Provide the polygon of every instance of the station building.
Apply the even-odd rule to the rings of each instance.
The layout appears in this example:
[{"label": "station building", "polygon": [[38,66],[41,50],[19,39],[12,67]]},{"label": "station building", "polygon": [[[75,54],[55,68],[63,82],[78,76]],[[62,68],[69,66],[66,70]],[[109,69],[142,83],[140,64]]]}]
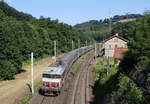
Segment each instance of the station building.
[{"label": "station building", "polygon": [[118,59],[122,59],[123,55],[122,57],[122,53],[128,50],[128,48],[127,44],[128,40],[125,39],[117,34],[114,35],[109,38],[105,40],[104,40],[103,44],[104,52],[104,56],[107,57],[113,57]]}]

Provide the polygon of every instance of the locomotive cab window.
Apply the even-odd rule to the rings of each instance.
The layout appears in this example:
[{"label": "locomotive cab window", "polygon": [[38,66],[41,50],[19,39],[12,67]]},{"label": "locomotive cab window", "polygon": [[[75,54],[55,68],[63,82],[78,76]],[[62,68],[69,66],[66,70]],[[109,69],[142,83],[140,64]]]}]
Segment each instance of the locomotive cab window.
[{"label": "locomotive cab window", "polygon": [[51,74],[43,74],[43,78],[61,78],[61,75]]}]

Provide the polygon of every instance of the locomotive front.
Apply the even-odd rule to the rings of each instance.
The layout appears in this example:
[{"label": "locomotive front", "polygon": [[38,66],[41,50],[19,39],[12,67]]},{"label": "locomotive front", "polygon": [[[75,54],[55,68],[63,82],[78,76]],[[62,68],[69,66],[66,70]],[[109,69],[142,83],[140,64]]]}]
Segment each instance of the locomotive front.
[{"label": "locomotive front", "polygon": [[40,93],[43,95],[47,94],[54,95],[58,95],[60,92],[61,86],[62,88],[63,80],[63,74],[64,70],[61,66],[59,67],[48,67],[48,68],[44,70],[42,77],[42,82],[39,92]]}]

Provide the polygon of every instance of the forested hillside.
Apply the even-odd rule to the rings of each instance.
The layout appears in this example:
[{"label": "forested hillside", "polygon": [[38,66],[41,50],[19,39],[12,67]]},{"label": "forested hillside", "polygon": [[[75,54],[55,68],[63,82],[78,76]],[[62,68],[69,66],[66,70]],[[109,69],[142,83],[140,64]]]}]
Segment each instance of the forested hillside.
[{"label": "forested hillside", "polygon": [[[142,18],[138,18],[136,21],[127,23],[118,23],[112,31],[113,33],[117,32],[125,38],[129,40],[129,41],[128,45],[130,50],[129,49],[129,53],[128,51],[125,56],[126,56],[123,60],[121,65],[123,70],[127,69],[126,70],[130,68],[131,69],[136,67],[134,66],[141,62],[146,62],[150,61],[150,53],[149,55],[150,49],[150,14],[145,14]],[[127,70],[126,72],[128,72]]]},{"label": "forested hillside", "polygon": [[0,80],[11,79],[13,79],[15,74],[19,73],[22,66],[22,63],[30,59],[30,53],[34,51],[34,57],[37,58],[42,57],[46,55],[52,55],[53,53],[53,43],[55,39],[57,42],[57,53],[66,52],[70,50],[71,50],[71,43],[72,39],[76,44],[79,38],[81,40],[81,44],[85,44],[86,39],[88,42],[89,38],[89,37],[74,29],[73,27],[63,23],[61,23],[57,20],[51,20],[50,18],[46,18],[42,17],[39,19],[34,18],[33,16],[22,12],[20,12],[10,6],[2,1],[0,1]]},{"label": "forested hillside", "polygon": [[95,92],[95,103],[110,104],[149,104],[150,100],[150,13],[146,13],[135,21],[130,22],[126,23],[117,23],[113,29],[112,28],[112,33],[116,33],[117,32],[125,38],[129,40],[128,44],[129,50],[128,52],[124,53],[124,57],[118,67],[114,64],[113,66],[108,68],[107,66],[103,65],[107,59],[105,59],[101,58],[98,63],[95,67],[96,73],[95,84],[94,88]]},{"label": "forested hillside", "polygon": [[[103,20],[102,19],[98,20],[93,20],[79,24],[75,25],[74,27],[78,30],[82,31],[85,34],[98,41],[102,41],[100,40],[105,39],[111,35],[110,33],[109,26],[109,19],[107,18]],[[128,14],[126,15],[115,15],[115,16],[111,18],[111,27],[113,28],[117,25],[115,24],[119,25],[116,23],[120,23],[121,20],[123,20],[127,22],[128,24],[128,21],[132,21],[133,19],[133,21],[137,18],[142,17],[142,15],[138,14]]]},{"label": "forested hillside", "polygon": [[[128,94],[123,95],[122,93],[121,97],[124,102],[129,102],[133,104],[148,104],[150,101],[150,14],[148,13],[146,13],[142,18],[138,18],[136,21],[128,23],[123,23],[116,25],[117,26],[113,29],[114,33],[116,31],[120,33],[124,37],[128,39],[129,41],[128,45],[129,47],[129,51],[125,53],[125,55],[119,66],[119,68],[120,72],[124,74],[125,76],[129,76],[126,78],[129,79],[123,82],[127,84],[122,88],[126,88],[127,90],[124,90],[123,93],[127,93],[128,92],[128,89],[132,91],[134,91],[132,95],[126,95]],[[113,97],[115,98],[116,103],[117,102],[122,99],[116,98],[115,97],[119,95],[116,94],[119,93],[119,91],[115,92],[113,92],[117,95]],[[129,84],[133,84],[131,85],[131,89],[127,88],[128,83]],[[130,97],[133,97],[131,100]],[[135,92],[135,96],[134,94]]]}]

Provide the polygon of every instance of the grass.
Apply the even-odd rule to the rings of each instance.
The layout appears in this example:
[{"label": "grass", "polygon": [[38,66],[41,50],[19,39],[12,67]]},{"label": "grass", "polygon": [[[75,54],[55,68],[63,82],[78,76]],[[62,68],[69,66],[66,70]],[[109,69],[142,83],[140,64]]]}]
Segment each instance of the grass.
[{"label": "grass", "polygon": [[[103,85],[104,84],[109,80],[111,76],[112,76],[118,72],[118,68],[114,66],[110,67],[107,66],[107,59],[105,58],[98,58],[97,64],[93,66],[94,76],[93,75],[93,80],[95,83],[98,79],[99,81],[99,83]],[[114,61],[114,59],[113,58],[108,59],[111,60],[109,61],[113,63]]]},{"label": "grass", "polygon": [[16,104],[27,104],[30,99],[32,98],[32,94],[31,93],[27,93],[24,98],[17,102],[19,103]]},{"label": "grass", "polygon": [[[16,103],[19,104],[28,104],[29,101],[32,97],[32,93],[31,92],[27,92],[23,98]],[[38,92],[39,87],[40,83],[40,80],[38,83],[37,81],[34,87],[34,91],[35,93]]]},{"label": "grass", "polygon": [[[105,84],[111,77],[111,76],[115,75],[118,71],[119,70],[115,67],[112,67],[108,69],[108,72],[107,72],[101,76],[100,84],[101,82],[101,84]],[[105,70],[107,70],[106,68]]]},{"label": "grass", "polygon": [[68,88],[64,88],[65,93],[66,92],[68,92],[72,89]]},{"label": "grass", "polygon": [[85,59],[89,54],[90,56],[90,52],[89,52],[85,54],[78,59],[77,58],[77,62],[76,60],[75,62],[72,66],[70,73],[70,74],[74,76],[77,72],[80,65]]}]

